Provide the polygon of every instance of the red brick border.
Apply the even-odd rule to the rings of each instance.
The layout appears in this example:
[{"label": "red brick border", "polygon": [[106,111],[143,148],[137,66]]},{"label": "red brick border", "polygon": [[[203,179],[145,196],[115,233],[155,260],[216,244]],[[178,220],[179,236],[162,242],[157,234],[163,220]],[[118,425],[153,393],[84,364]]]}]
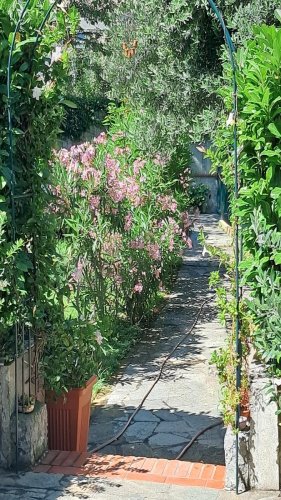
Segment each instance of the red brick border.
[{"label": "red brick border", "polygon": [[172,484],[186,486],[197,486],[218,489],[223,489],[225,481],[225,467],[199,463],[185,462],[177,460],[170,460],[130,456],[104,455],[85,453],[70,452],[50,451],[37,467],[35,467],[34,472],[44,472],[67,475],[81,475],[89,477],[95,477],[114,478],[130,480],[138,480]]}]

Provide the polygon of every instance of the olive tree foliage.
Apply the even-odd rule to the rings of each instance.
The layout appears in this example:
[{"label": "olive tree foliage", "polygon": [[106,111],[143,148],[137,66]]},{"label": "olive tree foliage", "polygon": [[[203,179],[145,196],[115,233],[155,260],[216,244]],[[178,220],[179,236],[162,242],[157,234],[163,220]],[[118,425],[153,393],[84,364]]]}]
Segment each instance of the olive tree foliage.
[{"label": "olive tree foliage", "polygon": [[[199,140],[206,135],[210,136],[215,127],[217,117],[222,106],[217,90],[221,82],[223,62],[226,56],[224,52],[224,40],[222,30],[210,8],[208,0],[109,0],[71,0],[80,10],[82,16],[94,23],[101,21],[105,23],[106,27],[102,34],[102,43],[94,49],[101,52],[100,69],[108,89],[108,96],[115,100],[127,100],[134,108],[139,109],[139,123],[136,131],[139,135],[140,143],[143,147],[160,150],[169,150],[171,146],[182,142],[182,138],[188,136],[195,140]],[[274,11],[278,6],[280,0],[221,0],[216,2],[222,12],[235,42],[239,45],[252,36],[253,24],[274,23]]]}]

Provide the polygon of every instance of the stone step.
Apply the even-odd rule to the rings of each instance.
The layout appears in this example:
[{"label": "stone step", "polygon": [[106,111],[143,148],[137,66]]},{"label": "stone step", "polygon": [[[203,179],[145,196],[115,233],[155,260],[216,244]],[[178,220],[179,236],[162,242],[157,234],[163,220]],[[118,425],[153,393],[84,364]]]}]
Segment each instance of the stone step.
[{"label": "stone step", "polygon": [[74,476],[95,477],[136,481],[146,481],[186,486],[187,487],[193,486],[217,489],[223,489],[225,482],[225,466],[202,463],[188,462],[183,462],[179,460],[171,460],[131,456],[107,455],[60,451],[49,451],[47,455],[43,458],[40,464],[35,467],[34,472],[40,473],[61,474],[65,476]]}]

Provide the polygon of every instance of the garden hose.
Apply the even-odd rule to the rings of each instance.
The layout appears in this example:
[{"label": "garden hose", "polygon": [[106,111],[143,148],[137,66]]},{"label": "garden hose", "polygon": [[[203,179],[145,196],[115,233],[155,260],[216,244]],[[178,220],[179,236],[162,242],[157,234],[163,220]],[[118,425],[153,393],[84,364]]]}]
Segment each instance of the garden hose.
[{"label": "garden hose", "polygon": [[[209,299],[206,299],[201,305],[198,311],[191,327],[189,330],[173,348],[170,353],[166,356],[161,365],[158,374],[156,378],[138,406],[134,411],[123,428],[114,436],[112,438],[96,447],[93,451],[93,454],[103,449],[107,446],[113,443],[119,439],[125,432],[138,412],[139,412],[149,395],[160,379],[167,361],[171,358],[174,353],[187,338],[187,337],[191,335],[198,321],[204,307],[207,302],[209,302]],[[223,423],[221,419],[220,421],[208,426],[197,433],[191,440],[183,449],[177,457],[176,459],[180,459],[184,454],[192,445],[197,439],[201,435],[207,431]]]}]

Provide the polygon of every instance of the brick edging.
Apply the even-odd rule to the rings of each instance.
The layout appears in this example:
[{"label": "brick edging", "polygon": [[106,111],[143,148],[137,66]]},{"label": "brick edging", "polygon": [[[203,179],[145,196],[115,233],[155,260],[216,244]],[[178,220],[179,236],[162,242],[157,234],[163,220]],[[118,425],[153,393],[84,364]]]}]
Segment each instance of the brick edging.
[{"label": "brick edging", "polygon": [[38,466],[34,467],[34,472],[41,472],[68,475],[80,475],[88,477],[98,477],[115,479],[146,481],[178,485],[190,487],[194,486],[218,489],[223,489],[225,482],[225,466],[161,459],[130,456],[108,455],[59,451],[50,451]]}]

